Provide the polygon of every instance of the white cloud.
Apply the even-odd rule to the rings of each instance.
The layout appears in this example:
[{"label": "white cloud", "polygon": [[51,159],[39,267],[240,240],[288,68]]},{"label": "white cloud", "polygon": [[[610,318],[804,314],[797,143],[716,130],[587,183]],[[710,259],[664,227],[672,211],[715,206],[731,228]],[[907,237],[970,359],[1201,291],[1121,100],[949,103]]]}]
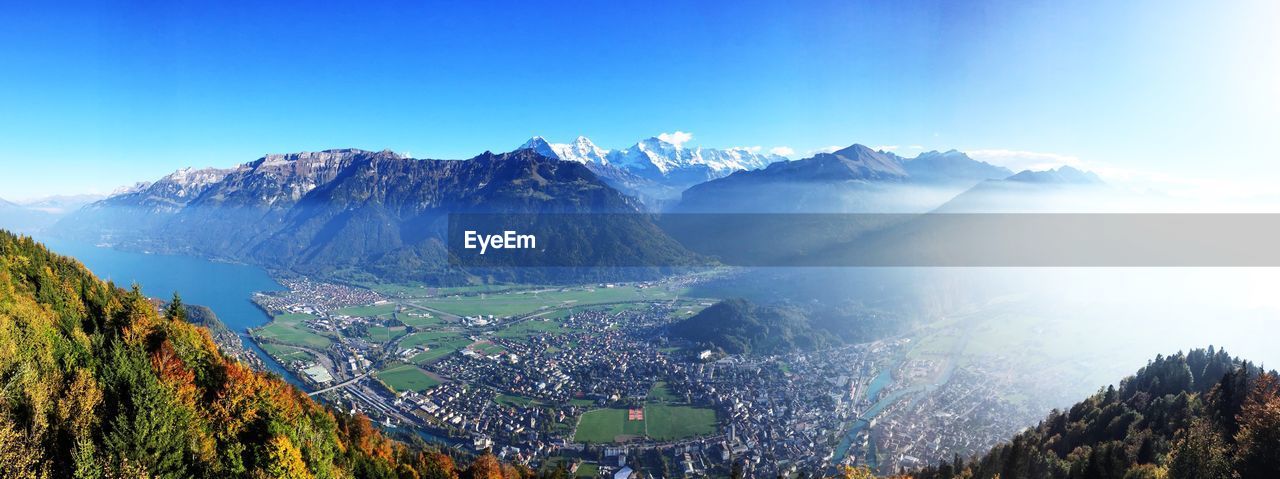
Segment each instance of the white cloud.
[{"label": "white cloud", "polygon": [[839,150],[843,148],[843,147],[836,145],[828,146],[811,150],[807,154],[824,153],[831,153]]},{"label": "white cloud", "polygon": [[693,138],[693,134],[691,133],[679,131],[669,133],[664,132],[658,135],[658,139],[665,142],[670,143],[678,147],[682,146],[682,144],[687,142]]},{"label": "white cloud", "polygon": [[964,151],[967,155],[974,159],[1005,167],[1015,171],[1056,169],[1061,166],[1069,166],[1080,169],[1087,169],[1082,161],[1076,156],[1054,153],[1004,149],[977,149]]},{"label": "white cloud", "polygon": [[906,149],[913,150],[923,150],[924,148],[923,146],[919,145],[910,145],[906,147]]},{"label": "white cloud", "polygon": [[769,149],[769,153],[775,155],[787,157],[794,155],[795,153],[794,149],[786,146],[780,146]]},{"label": "white cloud", "polygon": [[881,151],[893,151],[898,149],[901,147],[898,145],[882,145],[873,148],[874,150]]}]

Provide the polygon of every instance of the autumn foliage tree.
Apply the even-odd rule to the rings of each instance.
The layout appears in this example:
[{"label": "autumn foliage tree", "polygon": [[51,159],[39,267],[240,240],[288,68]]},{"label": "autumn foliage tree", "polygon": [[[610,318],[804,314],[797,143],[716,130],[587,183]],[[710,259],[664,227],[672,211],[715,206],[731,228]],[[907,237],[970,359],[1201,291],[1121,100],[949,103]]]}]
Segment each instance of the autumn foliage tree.
[{"label": "autumn foliage tree", "polygon": [[[99,478],[124,477],[199,478],[212,477],[457,479],[458,469],[451,457],[436,450],[410,446],[385,437],[365,416],[339,413],[317,403],[287,383],[222,355],[207,330],[187,323],[181,299],[176,295],[163,312],[136,287],[125,290],[97,279],[75,260],[55,255],[31,239],[0,231],[0,478]],[[490,456],[480,469],[502,478],[503,466]]]}]

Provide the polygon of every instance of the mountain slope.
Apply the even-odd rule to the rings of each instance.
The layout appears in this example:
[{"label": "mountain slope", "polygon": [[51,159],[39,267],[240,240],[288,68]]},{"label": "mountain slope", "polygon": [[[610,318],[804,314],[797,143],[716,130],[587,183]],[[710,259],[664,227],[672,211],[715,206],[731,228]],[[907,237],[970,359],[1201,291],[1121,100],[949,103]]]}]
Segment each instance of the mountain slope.
[{"label": "mountain slope", "polygon": [[670,326],[670,330],[673,335],[704,345],[717,348],[731,354],[776,354],[800,350],[810,350],[834,343],[835,337],[825,331],[813,328],[805,317],[797,311],[781,307],[757,305],[742,299],[728,299],[711,306],[691,317]]},{"label": "mountain slope", "polygon": [[183,322],[181,308],[173,308],[163,315],[135,289],[129,292],[98,280],[76,261],[55,255],[34,241],[0,231],[0,373],[6,394],[0,395],[0,477],[388,477],[458,477],[452,459],[436,451],[414,449],[382,436],[364,416],[352,417],[320,405],[278,378],[255,371],[220,354],[207,330]]},{"label": "mountain slope", "polygon": [[945,152],[931,151],[922,153],[914,158],[901,161],[902,166],[914,182],[939,182],[950,183],[955,182],[972,184],[985,180],[1006,178],[1013,174],[1009,169],[974,160],[964,153],[953,149]]},{"label": "mountain slope", "polygon": [[906,159],[858,144],[830,153],[821,153],[806,159],[773,163],[761,170],[737,172],[726,177],[694,186],[685,191],[674,212],[802,212],[846,213],[855,212],[878,213],[928,211],[981,180],[1008,177],[1008,170],[973,160],[962,153],[953,150],[945,153],[929,152],[912,159]]},{"label": "mountain slope", "polygon": [[995,213],[1018,212],[1089,212],[1114,206],[1121,203],[1114,192],[1107,190],[1106,185],[1096,174],[1066,166],[1055,169],[1037,171],[1025,170],[1001,180],[987,180],[979,183],[937,208],[938,213]]},{"label": "mountain slope", "polygon": [[959,459],[914,473],[916,479],[985,478],[1017,479],[1022,478],[1190,478],[1211,479],[1280,477],[1280,381],[1274,371],[1266,373],[1250,363],[1231,358],[1226,352],[1212,348],[1158,357],[1134,375],[1063,411],[1053,411],[1043,422],[984,455],[968,461]]},{"label": "mountain slope", "polygon": [[[299,273],[363,279],[459,282],[466,280],[466,272],[449,268],[446,240],[449,213],[501,213],[515,215],[562,213],[637,213],[638,203],[606,185],[582,163],[554,160],[527,149],[505,154],[486,153],[468,160],[416,160],[385,151],[340,150],[267,156],[233,169],[209,174],[206,181],[171,181],[175,175],[140,189],[96,203],[60,223],[54,232],[88,241],[106,242],[132,249],[185,253],[249,262]],[[680,247],[655,227],[646,227],[642,215],[601,215],[598,228],[578,230],[575,242],[596,245],[601,258],[593,264],[610,264],[609,250],[666,257],[681,256]],[[504,274],[538,275],[525,280],[549,280],[545,273],[531,268]],[[624,239],[606,233],[612,226],[638,235]],[[637,224],[615,225],[610,221],[629,221]],[[619,272],[595,271],[605,277]]]}]

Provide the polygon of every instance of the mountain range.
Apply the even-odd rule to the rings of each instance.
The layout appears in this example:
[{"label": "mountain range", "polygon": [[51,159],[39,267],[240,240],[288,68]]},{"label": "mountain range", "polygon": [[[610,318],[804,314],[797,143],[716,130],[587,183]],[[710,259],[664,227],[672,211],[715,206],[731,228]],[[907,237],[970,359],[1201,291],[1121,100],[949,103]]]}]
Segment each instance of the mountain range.
[{"label": "mountain range", "polygon": [[[1096,176],[1065,167],[1051,172],[1013,172],[970,158],[960,151],[928,152],[910,159],[858,145],[800,160],[787,160],[743,149],[686,148],[654,137],[622,150],[604,150],[582,136],[568,144],[553,144],[537,136],[510,153],[485,153],[467,160],[412,159],[392,152],[345,149],[270,155],[230,168],[183,168],[152,182],[137,183],[69,214],[44,230],[55,236],[141,251],[185,254],[260,265],[276,271],[360,281],[423,281],[446,283],[505,280],[548,281],[553,274],[570,281],[632,278],[657,273],[653,271],[620,271],[609,266],[705,264],[698,255],[714,254],[726,244],[715,223],[656,221],[649,214],[657,208],[676,213],[800,212],[873,213],[924,213],[957,198],[973,197],[1007,184],[1039,191],[1059,184],[1096,181]],[[559,214],[623,213],[596,216],[583,228],[552,228],[560,239],[577,247],[547,249],[541,264],[602,266],[553,273],[541,268],[511,268],[512,264],[485,262],[486,267],[456,268],[457,257],[449,255],[447,233],[450,214],[499,213],[517,222]],[[797,244],[807,251],[821,251],[831,238],[845,238],[873,225],[857,225],[857,231],[818,225],[826,231]],[[755,257],[766,244],[738,252]],[[672,191],[683,191],[679,203],[668,203]],[[776,251],[780,262],[798,251]],[[682,182],[709,178],[683,190]]]},{"label": "mountain range", "polygon": [[[449,213],[547,214],[552,213],[630,213],[625,215],[602,215],[591,226],[576,231],[582,241],[596,246],[590,253],[591,264],[607,265],[625,252],[630,260],[655,256],[654,264],[678,263],[687,253],[641,215],[637,201],[609,187],[581,163],[553,160],[528,149],[502,154],[485,153],[469,160],[418,160],[392,153],[350,149],[266,156],[230,169],[183,169],[152,183],[143,183],[76,212],[57,224],[53,234],[137,250],[188,254],[254,263],[278,270],[351,279],[412,280],[459,282],[469,280],[466,273],[448,267],[449,257],[445,240]],[[529,267],[523,274],[547,274]],[[568,254],[553,248],[548,255]],[[549,278],[523,277],[535,281]]]},{"label": "mountain range", "polygon": [[787,158],[779,155],[758,153],[751,148],[740,147],[720,149],[698,147],[690,148],[655,137],[643,140],[625,149],[607,150],[599,148],[586,137],[580,136],[570,143],[564,144],[551,143],[536,135],[517,149],[532,149],[546,156],[567,161],[610,165],[641,177],[655,180],[700,182],[725,176],[736,171],[758,169]]},{"label": "mountain range", "polygon": [[782,212],[793,213],[910,212],[927,210],[982,181],[1010,177],[1012,171],[972,159],[963,153],[953,150],[943,153],[933,151],[908,159],[859,144],[855,144],[846,148],[800,160],[773,163],[763,169],[738,172],[688,188],[673,210],[679,212],[741,212],[762,213]]},{"label": "mountain range", "polygon": [[580,136],[569,143],[551,143],[542,137],[536,135],[517,148],[533,150],[547,157],[584,164],[613,187],[638,199],[652,211],[660,210],[679,197],[680,193],[689,186],[725,176],[737,171],[758,169],[787,158],[779,155],[758,153],[754,148],[739,147],[720,149],[698,147],[690,148],[655,137],[640,141],[628,148],[609,150],[598,147],[588,138]]}]

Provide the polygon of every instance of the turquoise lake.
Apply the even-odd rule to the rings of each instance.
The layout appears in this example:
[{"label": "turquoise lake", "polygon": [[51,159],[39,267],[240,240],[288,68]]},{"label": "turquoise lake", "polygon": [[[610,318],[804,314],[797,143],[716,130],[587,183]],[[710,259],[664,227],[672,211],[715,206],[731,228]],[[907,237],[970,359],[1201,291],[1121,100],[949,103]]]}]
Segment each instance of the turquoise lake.
[{"label": "turquoise lake", "polygon": [[124,251],[82,243],[50,238],[37,238],[56,253],[76,258],[100,278],[114,282],[117,286],[127,288],[136,282],[147,296],[169,300],[176,291],[185,303],[210,307],[223,323],[240,335],[245,345],[263,359],[270,370],[301,387],[301,383],[261,349],[248,337],[247,329],[264,325],[271,319],[250,300],[254,292],[279,291],[285,289],[262,269],[254,266],[217,262],[189,256],[150,254]]}]

